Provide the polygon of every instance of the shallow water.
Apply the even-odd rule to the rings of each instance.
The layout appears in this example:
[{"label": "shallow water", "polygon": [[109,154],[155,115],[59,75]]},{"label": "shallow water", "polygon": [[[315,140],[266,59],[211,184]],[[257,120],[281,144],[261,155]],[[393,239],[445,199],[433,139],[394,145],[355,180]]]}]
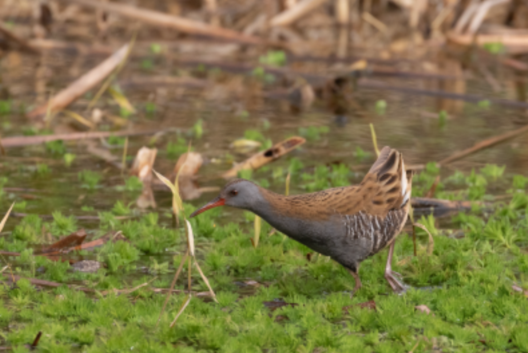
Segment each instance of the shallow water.
[{"label": "shallow water", "polygon": [[[153,57],[151,69],[142,68],[142,59],[133,59],[119,77],[124,93],[139,112],[129,117],[127,127],[134,129],[156,128],[171,131],[160,137],[154,146],[159,149],[155,169],[169,174],[175,162],[167,157],[165,146],[179,136],[191,141],[194,149],[210,160],[224,160],[227,152],[238,162],[248,155],[238,155],[229,149],[230,143],[243,136],[247,129],[257,130],[275,143],[300,132],[300,128],[327,126],[329,132],[320,134],[320,138],[311,138],[299,149],[272,164],[271,168],[286,167],[291,156],[299,158],[307,168],[321,164],[344,163],[354,171],[350,182],[358,182],[373,159],[373,154],[363,160],[356,158],[356,147],[372,153],[372,142],[369,124],[374,124],[379,146],[389,145],[402,151],[407,165],[423,165],[428,162],[438,161],[481,140],[518,128],[526,118],[525,111],[494,105],[483,107],[478,104],[443,100],[436,98],[361,87],[362,79],[387,85],[437,90],[442,80],[433,80],[386,77],[375,74],[362,78],[348,99],[347,112],[337,117],[320,99],[308,110],[294,113],[286,100],[255,97],[250,79],[220,71],[199,69],[174,65],[170,59]],[[9,149],[1,161],[2,174],[10,178],[6,187],[32,189],[26,192],[12,189],[9,199],[20,200],[27,199],[26,213],[51,214],[50,210],[58,210],[66,214],[81,215],[80,208],[84,205],[92,206],[97,211],[110,209],[118,198],[127,203],[135,201],[130,195],[116,190],[115,186],[121,184],[123,179],[119,170],[87,153],[83,143],[66,142],[66,151],[77,156],[71,168],[65,167],[61,156],[52,156],[43,145]],[[11,113],[0,115],[3,137],[21,135],[35,124],[19,112],[46,101],[51,92],[56,92],[104,58],[96,55],[81,56],[61,51],[45,53],[38,57],[12,52],[1,59],[1,99],[11,103]],[[467,157],[443,169],[443,174],[451,174],[455,168],[466,172],[489,163],[507,166],[506,174],[524,173],[528,164],[528,138],[519,137]],[[208,87],[197,89],[178,86],[126,85],[127,78],[191,74],[207,78]],[[476,94],[489,98],[516,99],[508,80],[501,82],[505,92],[494,93],[484,80],[474,79],[466,81],[466,94]],[[92,191],[79,188],[78,172],[86,168],[104,173],[99,189]],[[119,116],[119,109],[107,94],[95,106],[114,116]],[[140,147],[149,143],[151,136],[130,138],[128,154],[130,160]],[[210,176],[231,166],[227,163],[208,163],[202,169],[199,175]],[[49,128],[57,131],[71,129],[66,118],[62,116],[54,119]],[[284,186],[275,184],[269,170],[254,173],[254,179],[268,178],[272,188],[281,191]],[[194,138],[186,133],[200,119],[203,123],[203,137]],[[83,114],[90,94],[68,108]],[[166,208],[170,203],[170,196],[164,192],[156,192],[157,203]],[[43,177],[36,176],[35,169],[38,164],[47,164],[51,172]],[[450,111],[444,127],[440,126],[438,115],[439,107]],[[380,115],[375,109],[378,100],[385,100],[387,109]],[[223,180],[203,181],[200,186],[222,186]],[[155,103],[156,113],[146,114],[144,105],[150,102]],[[122,147],[108,149],[116,156],[122,155]],[[192,202],[199,204],[213,195],[207,194]],[[80,221],[78,225],[90,228],[91,221]],[[296,185],[292,185],[292,192],[303,192]],[[273,91],[280,85],[274,84],[265,89]],[[101,128],[113,128],[107,124]]]}]

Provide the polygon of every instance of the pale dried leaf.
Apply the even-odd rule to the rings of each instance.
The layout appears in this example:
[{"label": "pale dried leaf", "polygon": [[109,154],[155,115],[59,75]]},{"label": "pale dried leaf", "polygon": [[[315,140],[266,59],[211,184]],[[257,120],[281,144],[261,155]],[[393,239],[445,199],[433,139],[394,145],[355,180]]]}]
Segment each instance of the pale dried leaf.
[{"label": "pale dried leaf", "polygon": [[256,215],[254,221],[254,237],[253,246],[256,248],[258,246],[261,230],[261,219],[260,217]]},{"label": "pale dried leaf", "polygon": [[176,164],[174,171],[180,174],[180,177],[186,177],[194,175],[198,172],[203,163],[203,158],[201,154],[196,152],[186,152],[180,156]]},{"label": "pale dried leaf", "polygon": [[136,111],[135,109],[126,97],[126,96],[114,88],[109,86],[108,91],[112,96],[113,98],[120,107],[130,112],[131,113],[135,113]]},{"label": "pale dried leaf", "polygon": [[153,167],[156,157],[157,153],[157,149],[154,148],[152,149],[146,147],[142,147],[137,153],[132,166],[130,173],[137,176],[144,183],[150,183],[152,175]]},{"label": "pale dried leaf", "polygon": [[81,116],[81,115],[75,112],[67,110],[65,110],[61,111],[69,117],[83,125],[91,129],[95,128],[95,124]]},{"label": "pale dried leaf", "polygon": [[425,226],[419,223],[414,223],[414,226],[416,226],[424,230],[429,236],[429,242],[427,246],[427,251],[428,255],[432,255],[432,254],[434,250],[434,238]]},{"label": "pale dried leaf", "polygon": [[187,235],[189,248],[190,254],[193,258],[195,256],[194,237],[192,227],[189,221],[186,218],[185,222],[186,222]]},{"label": "pale dried leaf", "polygon": [[9,208],[7,212],[0,223],[0,231],[1,233],[9,216],[15,204],[15,202],[13,202],[10,208]]},{"label": "pale dried leaf", "polygon": [[434,316],[434,313],[432,314],[432,312],[427,306],[422,304],[422,305],[415,306],[415,309],[420,311],[429,315],[430,314],[431,314]]},{"label": "pale dried leaf", "polygon": [[169,179],[157,172],[158,171],[153,170],[153,171],[160,181],[161,181],[168,187],[169,187],[173,194],[177,193],[177,191],[174,185],[174,184],[171,183]]}]

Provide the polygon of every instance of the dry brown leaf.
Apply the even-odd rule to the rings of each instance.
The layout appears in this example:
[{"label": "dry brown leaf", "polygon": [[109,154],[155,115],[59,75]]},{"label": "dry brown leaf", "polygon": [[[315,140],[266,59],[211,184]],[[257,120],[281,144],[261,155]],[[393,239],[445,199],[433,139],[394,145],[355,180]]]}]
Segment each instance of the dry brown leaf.
[{"label": "dry brown leaf", "polygon": [[151,149],[146,147],[142,147],[137,153],[135,158],[131,169],[130,174],[138,177],[144,184],[146,183],[150,184],[152,180],[152,175],[153,167],[157,154],[157,149]]},{"label": "dry brown leaf", "polygon": [[415,306],[415,309],[427,314],[427,315],[432,314],[434,317],[434,314],[427,306],[422,304],[422,305]]},{"label": "dry brown leaf", "polygon": [[189,177],[195,175],[199,170],[203,163],[203,158],[201,154],[196,152],[188,152],[181,155],[178,160],[174,169],[174,173],[176,174],[180,173],[180,180],[185,177]]}]

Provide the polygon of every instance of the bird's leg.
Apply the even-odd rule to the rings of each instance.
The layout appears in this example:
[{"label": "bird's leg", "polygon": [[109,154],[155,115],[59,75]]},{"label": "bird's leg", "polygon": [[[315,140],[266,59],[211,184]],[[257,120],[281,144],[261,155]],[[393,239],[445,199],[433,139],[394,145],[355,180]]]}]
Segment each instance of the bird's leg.
[{"label": "bird's leg", "polygon": [[404,291],[405,291],[405,285],[401,283],[398,279],[395,278],[395,274],[401,277],[401,275],[397,273],[392,271],[392,265],[391,267],[393,253],[394,249],[395,241],[393,241],[389,248],[388,256],[385,271],[385,277],[394,292],[400,293]]},{"label": "bird's leg", "polygon": [[354,293],[358,291],[362,286],[362,284],[358,273],[358,269],[356,266],[355,270],[347,269],[352,276],[354,277],[355,281],[355,286],[350,296],[352,297]]}]

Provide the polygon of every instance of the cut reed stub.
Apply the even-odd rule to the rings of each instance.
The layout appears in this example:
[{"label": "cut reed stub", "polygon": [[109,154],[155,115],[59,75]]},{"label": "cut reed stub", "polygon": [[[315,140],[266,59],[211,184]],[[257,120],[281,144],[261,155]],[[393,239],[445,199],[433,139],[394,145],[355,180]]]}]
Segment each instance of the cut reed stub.
[{"label": "cut reed stub", "polygon": [[238,164],[234,167],[222,174],[222,177],[226,179],[236,177],[239,171],[247,169],[255,170],[281,157],[306,142],[304,138],[297,136],[295,136],[278,143],[266,150],[260,152],[254,155],[245,161]]}]

